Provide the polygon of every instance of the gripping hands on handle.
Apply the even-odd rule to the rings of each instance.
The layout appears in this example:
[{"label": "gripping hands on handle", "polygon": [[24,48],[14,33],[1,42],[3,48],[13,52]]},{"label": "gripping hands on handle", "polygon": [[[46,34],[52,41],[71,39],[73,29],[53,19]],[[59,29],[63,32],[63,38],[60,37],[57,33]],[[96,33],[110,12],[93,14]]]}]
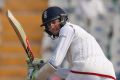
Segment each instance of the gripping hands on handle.
[{"label": "gripping hands on handle", "polygon": [[28,68],[27,80],[35,80],[35,76],[36,76],[38,70],[45,64],[43,60],[41,59],[35,58],[32,63],[32,65],[29,59],[26,60]]}]

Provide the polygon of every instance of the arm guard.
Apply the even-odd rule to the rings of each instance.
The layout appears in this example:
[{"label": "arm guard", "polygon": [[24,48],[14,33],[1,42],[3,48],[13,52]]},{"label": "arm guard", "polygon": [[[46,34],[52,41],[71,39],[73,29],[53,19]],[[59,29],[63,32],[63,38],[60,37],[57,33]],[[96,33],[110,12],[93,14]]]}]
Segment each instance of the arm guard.
[{"label": "arm guard", "polygon": [[46,63],[38,72],[36,76],[36,80],[42,80],[40,79],[44,80],[47,80],[48,77],[56,71],[56,68],[49,63]]}]

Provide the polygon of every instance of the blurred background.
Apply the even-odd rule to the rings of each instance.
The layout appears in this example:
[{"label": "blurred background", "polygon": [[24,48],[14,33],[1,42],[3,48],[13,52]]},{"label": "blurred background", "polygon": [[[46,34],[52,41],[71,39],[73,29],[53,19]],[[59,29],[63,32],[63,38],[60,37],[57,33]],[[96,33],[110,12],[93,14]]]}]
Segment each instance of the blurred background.
[{"label": "blurred background", "polygon": [[[82,27],[87,31],[94,36],[102,48],[106,56],[110,60],[111,60],[114,66],[117,78],[117,80],[120,80],[120,0],[0,0],[0,80],[25,80],[27,75],[26,55],[24,50],[19,40],[7,19],[6,14],[6,13],[8,9],[12,11],[14,15],[22,25],[27,35],[31,45],[33,53],[34,53],[35,57],[40,58],[44,58],[42,59],[48,60],[51,56],[57,44],[57,40],[54,41],[49,38],[48,35],[43,32],[43,28],[40,27],[41,21],[41,17],[42,11],[48,7],[49,6],[59,6],[65,10],[68,13],[70,22],[81,26]],[[61,80],[61,79],[58,75],[54,75],[49,78],[52,80]]]}]

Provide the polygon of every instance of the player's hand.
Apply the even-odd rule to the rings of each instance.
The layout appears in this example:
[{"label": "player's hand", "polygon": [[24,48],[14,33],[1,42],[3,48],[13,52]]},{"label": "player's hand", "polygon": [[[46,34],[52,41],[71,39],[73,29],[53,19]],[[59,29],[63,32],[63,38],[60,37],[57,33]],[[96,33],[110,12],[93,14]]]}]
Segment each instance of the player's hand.
[{"label": "player's hand", "polygon": [[31,63],[29,59],[26,60],[28,67],[28,73],[27,80],[34,80],[35,75],[38,70],[45,64],[43,60],[36,58],[35,58],[32,63]]}]

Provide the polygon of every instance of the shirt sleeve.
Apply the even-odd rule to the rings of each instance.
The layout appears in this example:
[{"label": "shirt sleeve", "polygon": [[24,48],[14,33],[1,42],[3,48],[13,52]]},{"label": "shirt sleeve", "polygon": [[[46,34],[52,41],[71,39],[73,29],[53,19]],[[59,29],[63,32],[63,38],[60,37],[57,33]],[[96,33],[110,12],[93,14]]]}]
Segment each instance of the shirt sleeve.
[{"label": "shirt sleeve", "polygon": [[57,47],[55,51],[55,56],[52,57],[49,62],[54,66],[56,67],[60,66],[64,59],[66,55],[72,41],[74,36],[74,32],[75,33],[73,28],[69,26],[65,26],[61,28],[59,36],[59,42]]}]

